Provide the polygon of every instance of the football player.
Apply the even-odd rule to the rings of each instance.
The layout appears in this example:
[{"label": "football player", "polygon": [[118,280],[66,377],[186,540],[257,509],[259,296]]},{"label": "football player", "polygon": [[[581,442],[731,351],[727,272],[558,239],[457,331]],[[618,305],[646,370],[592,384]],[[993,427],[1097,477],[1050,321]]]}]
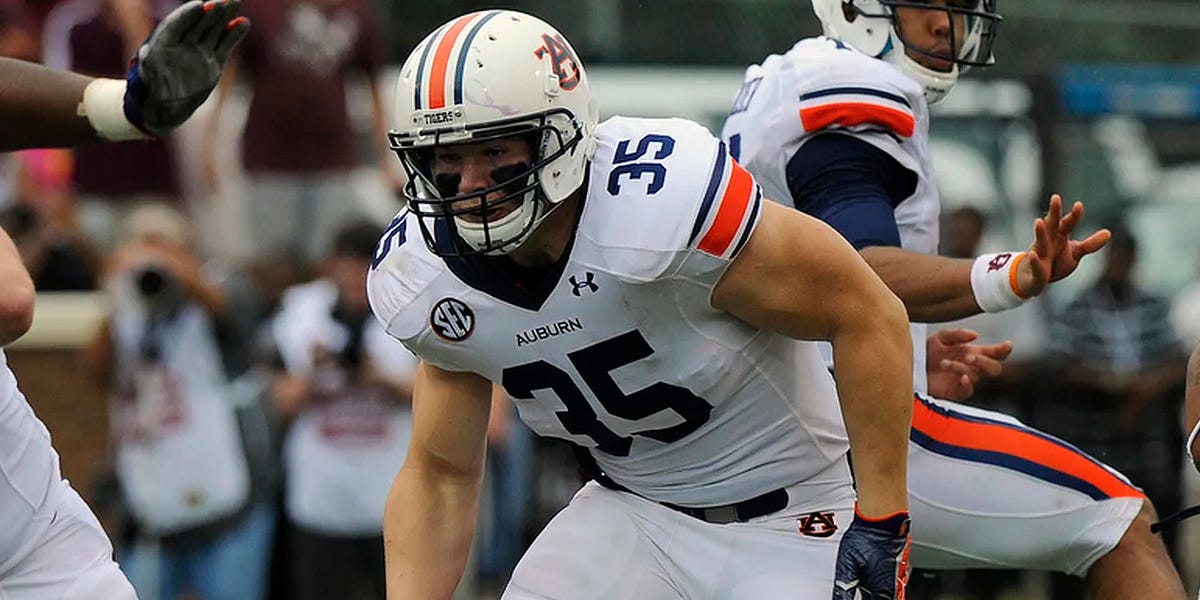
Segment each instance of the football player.
[{"label": "football player", "polygon": [[1026,426],[1011,417],[933,398],[965,399],[977,377],[998,373],[1010,345],[966,345],[972,336],[926,335],[926,324],[1014,308],[1073,272],[1082,258],[1106,245],[1110,233],[1103,230],[1079,241],[1071,237],[1084,212],[1078,201],[1064,213],[1061,197],[1052,196],[1046,215],[1034,221],[1035,240],[1028,250],[989,254],[972,260],[937,257],[939,202],[928,145],[929,104],[943,98],[967,68],[991,64],[997,22],[995,0],[812,0],[826,35],[800,41],[789,51],[750,67],[722,135],[768,194],[825,221],[841,233],[904,302],[911,320],[916,392],[910,453],[910,503],[915,529],[912,555],[914,566],[933,569],[1012,568],[1051,570],[1087,577],[1094,598],[1180,598],[1184,590],[1163,545],[1148,529],[1155,515],[1144,494],[1118,473],[1065,443]]},{"label": "football player", "polygon": [[[74,145],[99,140],[118,140],[165,134],[187,118],[215,86],[230,48],[245,34],[249,24],[236,16],[240,0],[220,2],[190,2],[176,9],[163,21],[132,62],[127,81],[96,79],[13,60],[0,59],[0,147],[3,151],[33,147]],[[113,547],[92,511],[63,477],[49,434],[26,400],[0,349],[0,522],[0,597],[9,600],[95,600],[136,600],[136,593],[112,557]],[[7,232],[0,232],[0,348],[25,335],[32,322],[36,288]]]},{"label": "football player", "polygon": [[[613,118],[599,124],[585,69],[563,35],[539,19],[509,10],[466,14],[441,26],[418,45],[400,70],[394,131],[389,136],[410,177],[406,209],[395,218],[380,242],[367,285],[373,311],[388,331],[422,359],[414,387],[412,444],[389,496],[385,526],[389,599],[447,599],[461,576],[476,522],[492,382],[500,382],[532,430],[579,444],[594,476],[538,537],[518,564],[503,599],[638,600],[805,598],[902,598],[907,577],[906,447],[911,406],[911,351],[902,306],[836,232],[817,220],[766,200],[754,180],[706,129],[690,121]],[[836,389],[814,346],[794,339],[829,339],[839,374]],[[846,459],[852,451],[858,490],[856,502]]]},{"label": "football player", "polygon": [[175,9],[167,16],[133,58],[125,80],[94,78],[13,59],[0,57],[0,152],[26,148],[70,146],[102,140],[117,141],[164,136],[189,118],[215,88],[232,49],[249,31],[249,20],[238,16],[242,0],[192,0]]}]

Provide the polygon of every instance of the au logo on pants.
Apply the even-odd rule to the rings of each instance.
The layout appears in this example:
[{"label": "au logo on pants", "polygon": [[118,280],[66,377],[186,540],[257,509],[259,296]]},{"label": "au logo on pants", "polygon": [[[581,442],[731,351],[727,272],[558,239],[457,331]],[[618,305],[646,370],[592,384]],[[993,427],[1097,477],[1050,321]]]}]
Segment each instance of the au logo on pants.
[{"label": "au logo on pants", "polygon": [[834,512],[813,512],[798,519],[799,532],[805,536],[821,538],[827,538],[833,535],[837,531],[838,527],[836,523]]}]

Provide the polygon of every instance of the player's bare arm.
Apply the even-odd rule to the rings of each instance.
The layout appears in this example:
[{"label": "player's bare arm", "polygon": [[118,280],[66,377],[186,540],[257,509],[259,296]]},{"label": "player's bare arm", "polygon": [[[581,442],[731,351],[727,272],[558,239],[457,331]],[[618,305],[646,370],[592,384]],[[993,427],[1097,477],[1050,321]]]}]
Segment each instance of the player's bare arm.
[{"label": "player's bare arm", "polygon": [[[873,246],[861,250],[862,256],[897,295],[903,300],[912,320],[918,322],[941,322],[959,319],[986,311],[980,305],[979,282],[971,280],[975,261],[922,254],[895,247]],[[1072,234],[1083,216],[1083,204],[1077,201],[1066,215],[1062,214],[1062,198],[1056,194],[1051,199],[1047,214],[1034,221],[1034,241],[1025,253],[1002,253],[980,267],[986,272],[1007,276],[1012,293],[1023,299],[1040,295],[1048,284],[1071,275],[1085,256],[1101,249],[1112,236],[1107,230],[1101,230],[1081,240],[1072,239]]]},{"label": "player's bare arm", "polygon": [[1185,422],[1189,432],[1187,451],[1194,465],[1200,471],[1200,463],[1197,459],[1200,454],[1197,447],[1197,429],[1200,424],[1200,344],[1193,351],[1187,365],[1187,370],[1185,400]]},{"label": "player's bare arm", "polygon": [[230,52],[249,30],[249,21],[237,15],[241,0],[208,1],[193,0],[172,11],[135,55],[126,80],[93,78],[12,59],[0,59],[0,152],[35,147],[63,147],[99,141],[118,141],[165,135],[188,119],[214,88]]},{"label": "player's bare arm", "polygon": [[35,287],[29,273],[24,266],[16,247],[7,233],[0,228],[0,280],[3,284],[0,288],[0,346],[5,346],[22,336],[31,327],[34,310]]},{"label": "player's bare arm", "polygon": [[38,64],[7,58],[0,58],[0,124],[0,151],[10,151],[18,149],[45,146],[64,146],[100,140],[98,135],[86,118],[77,114],[77,107],[82,99],[85,89],[93,79],[79,74],[51,69]]},{"label": "player's bare arm", "polygon": [[712,304],[753,325],[800,339],[829,339],[833,345],[838,392],[850,440],[859,494],[859,506],[864,515],[881,516],[907,510],[906,473],[907,447],[912,407],[912,354],[906,318],[902,306],[839,234],[822,222],[772,202],[763,203],[763,219],[739,257],[730,266],[713,293]]},{"label": "player's bare arm", "polygon": [[408,455],[394,482],[388,498],[384,526],[384,537],[387,568],[387,597],[392,600],[437,600],[450,598],[464,570],[474,531],[484,466],[485,444],[491,403],[492,383],[474,374],[447,371],[423,362],[418,369],[413,394],[413,431]]}]

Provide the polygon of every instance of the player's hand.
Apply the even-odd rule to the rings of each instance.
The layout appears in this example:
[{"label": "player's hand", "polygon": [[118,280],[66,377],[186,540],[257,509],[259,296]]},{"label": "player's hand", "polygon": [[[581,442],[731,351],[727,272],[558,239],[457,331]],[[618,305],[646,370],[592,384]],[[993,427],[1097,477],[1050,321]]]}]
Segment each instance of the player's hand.
[{"label": "player's hand", "polygon": [[971,329],[941,329],[928,337],[926,359],[928,392],[935,397],[958,401],[964,400],[973,395],[975,384],[982,378],[999,376],[1003,370],[1003,361],[1012,353],[1013,345],[1011,341],[985,345],[971,343],[978,339],[978,333]]},{"label": "player's hand", "polygon": [[137,128],[148,134],[161,138],[188,119],[208,97],[217,84],[231,51],[249,30],[249,20],[238,16],[242,0],[223,0],[204,2],[192,0],[172,11],[155,30],[131,61],[126,77],[127,83],[124,105],[125,116]]},{"label": "player's hand", "polygon": [[860,514],[856,504],[854,520],[844,534],[839,546],[838,551],[832,600],[854,600],[858,598],[873,600],[904,600],[909,574],[910,520],[907,512],[898,513],[882,519],[871,519]]},{"label": "player's hand", "polygon": [[1076,201],[1067,215],[1062,215],[1063,203],[1061,196],[1056,194],[1051,197],[1047,214],[1035,220],[1035,240],[1023,258],[1018,270],[1018,285],[1024,298],[1040,295],[1049,283],[1065,278],[1075,271],[1083,257],[1102,249],[1112,237],[1108,229],[1103,229],[1082,240],[1074,240],[1070,237],[1083,216],[1084,208],[1082,202]]}]

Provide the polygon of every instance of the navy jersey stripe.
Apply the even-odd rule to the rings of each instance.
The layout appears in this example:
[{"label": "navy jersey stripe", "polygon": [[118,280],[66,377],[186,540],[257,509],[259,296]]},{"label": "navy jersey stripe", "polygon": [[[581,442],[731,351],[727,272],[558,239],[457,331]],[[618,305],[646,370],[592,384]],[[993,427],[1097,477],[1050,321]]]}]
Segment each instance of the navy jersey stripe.
[{"label": "navy jersey stripe", "polygon": [[[1112,474],[1104,464],[1077,447],[1068,442],[1035,429],[1019,426],[1010,422],[967,414],[952,410],[917,396],[917,400],[933,411],[958,420],[1003,427],[1036,437],[1064,448],[1086,459],[1103,470]],[[1134,485],[1116,475],[1111,475],[1116,479],[1120,480],[1127,485]]]},{"label": "navy jersey stripe", "polygon": [[[1006,421],[963,413],[929,401],[919,395],[915,395],[916,400],[931,411],[955,420],[1000,427],[1031,436],[1061,447],[1085,459],[1116,480],[1132,488],[1136,488],[1131,482],[1114,473],[1102,463],[1072,444],[1043,432]],[[1100,496],[1091,496],[1096,499],[1106,499],[1111,497],[1090,483],[1067,473],[1022,458],[1004,454],[1007,461],[1032,464],[1038,469],[1055,473],[1058,479],[1074,481],[1080,483],[1066,486],[1091,495],[1091,489]],[[956,451],[960,453],[993,454],[992,452],[954,446],[933,439],[923,433],[921,435],[929,439],[929,443],[948,450],[943,453],[917,440],[917,431],[914,427],[912,440],[932,451],[949,456],[956,456],[948,452]],[[1063,485],[1059,480],[1039,476],[1029,470],[1017,469],[1044,480]],[[1009,466],[998,462],[982,460],[978,462],[988,462],[1002,466]],[[964,456],[958,458],[972,459]]]},{"label": "navy jersey stripe", "polygon": [[694,244],[699,233],[707,219],[724,174],[727,151],[725,143],[720,141],[715,164],[697,219],[692,229],[688,245]]},{"label": "navy jersey stripe", "polygon": [[849,94],[868,95],[887,99],[901,104],[910,109],[912,108],[907,99],[899,95],[872,88],[860,87],[835,87],[811,92],[801,95],[800,99],[801,101],[836,95]]},{"label": "navy jersey stripe", "polygon": [[748,220],[742,233],[734,248],[731,258],[737,256],[747,242],[753,230],[753,225],[758,215],[762,202],[762,191],[760,187],[756,186],[756,193]]},{"label": "navy jersey stripe", "polygon": [[1050,483],[1078,491],[1098,501],[1109,499],[1109,496],[1093,485],[1081,479],[1046,466],[1018,457],[1003,453],[962,447],[938,441],[915,428],[910,431],[910,440],[932,452],[953,458],[997,466],[1020,472]]}]

